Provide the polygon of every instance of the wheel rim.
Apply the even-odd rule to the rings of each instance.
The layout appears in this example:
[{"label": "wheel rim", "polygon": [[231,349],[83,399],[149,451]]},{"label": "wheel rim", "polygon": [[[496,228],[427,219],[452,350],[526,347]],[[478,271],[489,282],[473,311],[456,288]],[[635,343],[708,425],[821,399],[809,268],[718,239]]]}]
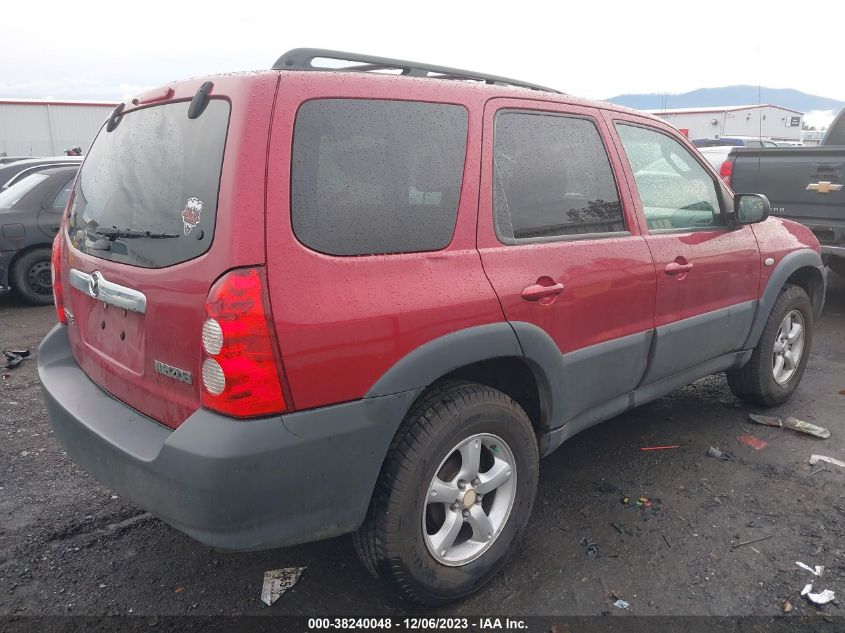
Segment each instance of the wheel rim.
[{"label": "wheel rim", "polygon": [[498,436],[481,433],[464,439],[451,450],[440,464],[427,490],[422,519],[422,530],[427,549],[438,562],[448,566],[466,565],[479,557],[490,548],[502,531],[511,513],[516,493],[517,472],[515,459],[509,446]]},{"label": "wheel rim", "polygon": [[27,281],[30,288],[34,293],[45,295],[52,293],[52,286],[51,265],[49,261],[38,261],[30,267],[27,277]]},{"label": "wheel rim", "polygon": [[805,337],[805,322],[801,312],[792,309],[784,318],[779,328],[774,345],[772,362],[773,376],[776,383],[782,385],[787,383],[793,377],[797,370],[803,354]]}]

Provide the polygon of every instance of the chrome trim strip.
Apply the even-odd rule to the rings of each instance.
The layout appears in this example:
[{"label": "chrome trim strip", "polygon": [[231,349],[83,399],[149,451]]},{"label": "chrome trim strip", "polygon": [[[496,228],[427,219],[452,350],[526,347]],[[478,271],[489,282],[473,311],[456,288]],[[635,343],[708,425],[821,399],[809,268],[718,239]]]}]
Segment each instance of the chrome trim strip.
[{"label": "chrome trim strip", "polygon": [[81,292],[97,300],[131,312],[145,313],[146,307],[146,296],[141,292],[109,281],[98,271],[88,274],[75,269],[70,269],[69,279],[72,286]]},{"label": "chrome trim strip", "polygon": [[821,244],[821,254],[832,255],[845,256],[845,246],[833,245],[825,244]]}]

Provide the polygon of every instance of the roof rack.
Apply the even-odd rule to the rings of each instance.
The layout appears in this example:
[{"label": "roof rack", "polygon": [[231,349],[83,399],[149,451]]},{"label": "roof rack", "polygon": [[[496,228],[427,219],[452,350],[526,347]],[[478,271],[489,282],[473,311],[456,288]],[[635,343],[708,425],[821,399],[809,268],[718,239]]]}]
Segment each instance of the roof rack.
[{"label": "roof rack", "polygon": [[[367,72],[390,70],[400,70],[400,75],[441,79],[478,81],[492,85],[511,86],[556,93],[561,91],[539,85],[503,77],[470,71],[403,60],[323,49],[311,48],[297,48],[284,53],[273,65],[273,70],[342,71]],[[315,59],[321,59],[345,62],[352,62],[352,64],[334,67],[313,65]]]}]

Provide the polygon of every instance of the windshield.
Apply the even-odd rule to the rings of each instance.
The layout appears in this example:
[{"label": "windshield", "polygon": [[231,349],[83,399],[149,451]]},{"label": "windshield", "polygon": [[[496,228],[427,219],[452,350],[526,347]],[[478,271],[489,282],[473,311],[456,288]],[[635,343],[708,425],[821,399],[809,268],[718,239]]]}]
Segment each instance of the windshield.
[{"label": "windshield", "polygon": [[[80,172],[71,209],[69,233],[76,248],[93,256],[148,268],[160,268],[192,259],[207,251],[211,244],[216,218],[218,190],[230,108],[228,101],[213,99],[197,119],[188,119],[188,102],[172,103],[146,108],[125,114],[111,133],[104,127],[92,147]],[[173,239],[156,239],[164,234]]]},{"label": "windshield", "polygon": [[27,194],[39,184],[48,178],[47,174],[36,173],[28,176],[7,189],[0,192],[0,209],[8,209],[13,207]]}]

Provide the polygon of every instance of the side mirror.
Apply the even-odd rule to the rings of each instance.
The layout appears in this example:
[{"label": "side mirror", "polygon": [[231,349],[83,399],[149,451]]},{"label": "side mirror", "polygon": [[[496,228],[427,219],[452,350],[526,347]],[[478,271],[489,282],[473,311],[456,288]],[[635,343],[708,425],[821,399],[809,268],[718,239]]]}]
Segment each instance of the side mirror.
[{"label": "side mirror", "polygon": [[759,194],[736,194],[734,197],[734,214],[737,223],[742,225],[758,223],[763,221],[770,215],[771,207],[769,200],[765,195]]}]

